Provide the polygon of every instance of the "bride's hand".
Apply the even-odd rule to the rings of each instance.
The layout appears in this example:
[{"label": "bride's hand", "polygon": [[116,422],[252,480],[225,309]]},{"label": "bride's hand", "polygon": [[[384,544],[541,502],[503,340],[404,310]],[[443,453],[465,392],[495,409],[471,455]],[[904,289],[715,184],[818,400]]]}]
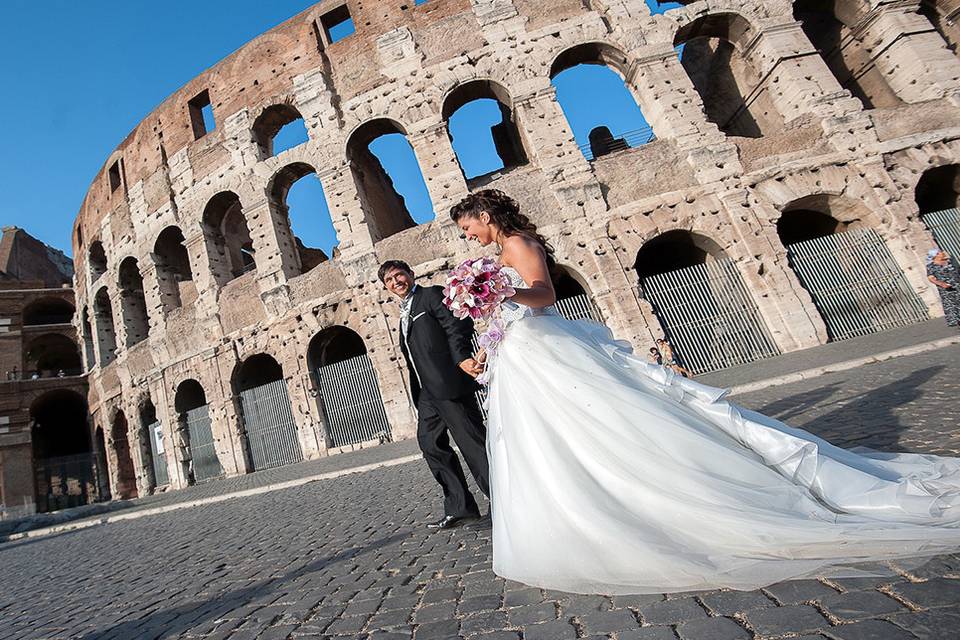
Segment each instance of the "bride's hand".
[{"label": "bride's hand", "polygon": [[481,348],[474,357],[475,361],[480,365],[485,365],[487,358],[487,354],[485,349]]}]

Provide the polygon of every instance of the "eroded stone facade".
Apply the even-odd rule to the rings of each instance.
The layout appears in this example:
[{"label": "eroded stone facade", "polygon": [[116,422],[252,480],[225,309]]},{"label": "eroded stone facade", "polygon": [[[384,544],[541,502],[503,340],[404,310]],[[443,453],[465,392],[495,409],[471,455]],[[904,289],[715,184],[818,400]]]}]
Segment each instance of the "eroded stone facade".
[{"label": "eroded stone facade", "polygon": [[[810,3],[697,1],[657,16],[640,0],[431,0],[427,2],[325,1],[264,34],[186,85],[149,115],[107,160],[84,201],[74,231],[78,321],[91,374],[89,400],[96,427],[108,434],[125,427],[129,464],[107,438],[113,496],[153,490],[141,414],[148,403],[164,427],[171,487],[190,481],[177,434],[184,408],[176,403],[183,382],[198,381],[209,409],[218,458],[227,475],[251,471],[237,391],[244,361],[267,353],[282,367],[303,456],[316,457],[332,451],[312,372],[311,341],[323,331],[344,326],[359,336],[372,360],[394,438],[412,437],[416,426],[397,340],[397,310],[375,277],[382,259],[404,258],[424,280],[437,281],[454,262],[476,253],[446,216],[450,206],[472,189],[490,185],[513,195],[554,245],[559,261],[582,283],[615,334],[643,348],[664,332],[652,307],[638,292],[637,255],[648,242],[673,230],[688,230],[707,253],[733,259],[780,353],[821,344],[829,338],[824,322],[790,265],[776,224],[784,212],[800,207],[824,212],[846,226],[870,226],[880,234],[912,288],[934,316],[942,312],[923,272],[923,257],[932,241],[914,193],[926,171],[960,163],[960,63],[955,54],[951,2],[840,0],[835,15],[816,14]],[[621,75],[657,138],[653,142],[588,161],[577,146],[551,83],[552,75],[581,62],[605,64]],[[447,131],[448,100],[462,101],[465,94],[496,98],[510,110],[522,158],[497,174],[466,180]],[[403,132],[413,147],[436,213],[436,220],[414,227],[365,153],[366,142],[385,132]],[[290,230],[284,199],[292,181],[310,172],[319,176],[340,243],[331,260],[301,248]],[[310,141],[273,156],[269,140],[282,122],[302,115]],[[356,27],[355,34],[331,44],[327,26],[344,4]],[[198,130],[197,115],[208,101],[218,123],[213,131]],[[222,220],[239,213],[244,226],[231,241]],[[829,31],[837,42],[811,43]],[[241,245],[256,264],[242,265]],[[675,47],[686,46],[683,63]]]}]

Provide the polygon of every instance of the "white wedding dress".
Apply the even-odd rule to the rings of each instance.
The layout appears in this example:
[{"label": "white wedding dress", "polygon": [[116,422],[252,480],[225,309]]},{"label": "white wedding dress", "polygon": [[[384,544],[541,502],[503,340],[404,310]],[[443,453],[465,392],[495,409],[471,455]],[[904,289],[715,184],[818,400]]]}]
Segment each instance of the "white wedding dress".
[{"label": "white wedding dress", "polygon": [[[627,344],[613,340],[607,328],[593,322],[564,320],[551,308],[536,310],[507,302],[501,310],[508,330],[492,360],[487,409],[494,571],[501,576],[535,586],[579,593],[622,594],[657,593],[718,588],[753,589],[786,579],[814,575],[863,575],[849,565],[868,561],[927,556],[960,550],[960,458],[844,450],[804,431],[723,400],[725,391],[696,383],[632,355]],[[525,286],[514,270],[505,268],[517,286]]]}]

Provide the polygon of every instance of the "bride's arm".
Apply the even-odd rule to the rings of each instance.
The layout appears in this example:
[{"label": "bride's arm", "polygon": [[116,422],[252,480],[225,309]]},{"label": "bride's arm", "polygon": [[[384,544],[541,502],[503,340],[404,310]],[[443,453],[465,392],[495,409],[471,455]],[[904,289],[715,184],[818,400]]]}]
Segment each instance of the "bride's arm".
[{"label": "bride's arm", "polygon": [[507,265],[513,267],[523,279],[525,283],[530,283],[529,288],[516,288],[516,293],[510,299],[520,304],[533,308],[540,308],[555,304],[556,296],[551,279],[543,248],[535,241],[520,235],[507,237],[503,244],[502,262]]}]

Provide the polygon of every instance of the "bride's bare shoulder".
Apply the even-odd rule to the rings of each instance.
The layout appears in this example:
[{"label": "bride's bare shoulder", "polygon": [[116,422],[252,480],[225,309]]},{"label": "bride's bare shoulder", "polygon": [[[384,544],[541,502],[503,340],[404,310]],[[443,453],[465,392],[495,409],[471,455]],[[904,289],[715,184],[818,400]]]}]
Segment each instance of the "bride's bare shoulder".
[{"label": "bride's bare shoulder", "polygon": [[502,254],[503,262],[507,264],[511,264],[513,260],[521,260],[535,256],[542,257],[544,252],[541,244],[534,239],[522,234],[517,234],[506,237],[502,242]]}]

